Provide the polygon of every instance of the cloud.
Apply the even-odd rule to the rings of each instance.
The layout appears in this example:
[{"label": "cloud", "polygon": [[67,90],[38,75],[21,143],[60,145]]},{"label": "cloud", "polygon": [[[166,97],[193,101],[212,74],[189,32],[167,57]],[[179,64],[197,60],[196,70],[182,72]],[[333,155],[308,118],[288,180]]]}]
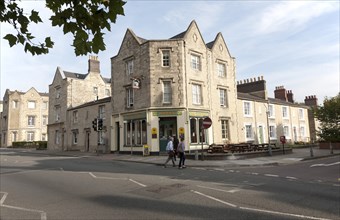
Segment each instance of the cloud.
[{"label": "cloud", "polygon": [[290,30],[294,30],[296,28],[305,24],[309,21],[314,18],[333,11],[338,10],[339,4],[338,2],[329,2],[299,1],[286,1],[278,4],[275,4],[266,8],[260,16],[259,23],[254,27],[255,31],[259,34],[265,34]]}]

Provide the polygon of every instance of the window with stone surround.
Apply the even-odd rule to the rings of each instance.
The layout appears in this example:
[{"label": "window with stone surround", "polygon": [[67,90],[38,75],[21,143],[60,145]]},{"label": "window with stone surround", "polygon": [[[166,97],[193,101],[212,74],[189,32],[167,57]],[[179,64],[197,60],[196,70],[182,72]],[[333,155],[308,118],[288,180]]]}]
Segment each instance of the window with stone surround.
[{"label": "window with stone surround", "polygon": [[172,92],[171,81],[163,81],[163,103],[167,104],[171,104],[172,102]]},{"label": "window with stone surround", "polygon": [[170,65],[170,50],[163,50],[161,51],[162,53],[162,66],[165,67],[169,67]]},{"label": "window with stone surround", "polygon": [[128,60],[126,62],[126,72],[128,76],[132,75],[134,71],[134,60],[132,59]]},{"label": "window with stone surround", "polygon": [[34,132],[32,131],[28,131],[27,134],[27,141],[34,141]]},{"label": "window with stone surround", "polygon": [[219,90],[220,106],[225,107],[227,107],[228,106],[227,101],[227,90],[225,89],[219,88],[221,89],[217,89]]},{"label": "window with stone surround", "polygon": [[199,84],[192,84],[192,103],[196,105],[202,105],[202,92],[201,85]]},{"label": "window with stone surround", "polygon": [[223,63],[219,63],[221,62],[217,63],[217,75],[220,77],[226,77],[226,65]]},{"label": "window with stone surround", "polygon": [[201,58],[200,56],[195,54],[191,54],[191,67],[195,70],[199,70],[200,72],[201,68]]},{"label": "window with stone surround", "polygon": [[28,126],[32,126],[31,127],[35,126],[35,116],[29,115],[28,118]]},{"label": "window with stone surround", "polygon": [[126,89],[126,100],[127,108],[132,108],[134,104],[134,91],[132,87],[130,87]]}]

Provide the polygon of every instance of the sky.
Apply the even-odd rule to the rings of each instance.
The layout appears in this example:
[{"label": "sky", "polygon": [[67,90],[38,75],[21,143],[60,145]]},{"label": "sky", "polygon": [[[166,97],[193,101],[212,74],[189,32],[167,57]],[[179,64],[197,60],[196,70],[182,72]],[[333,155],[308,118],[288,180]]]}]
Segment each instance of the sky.
[{"label": "sky", "polygon": [[[274,98],[274,91],[276,86],[283,86],[288,90],[292,90],[296,102],[304,102],[305,96],[316,95],[321,105],[325,97],[335,97],[340,91],[340,56],[340,41],[339,36],[340,4],[338,0],[330,1],[311,1],[307,0],[285,1],[261,1],[245,0],[233,1],[229,0],[213,1],[158,1],[128,0],[124,7],[125,16],[118,16],[115,24],[112,25],[111,32],[105,32],[104,39],[107,49],[96,54],[100,61],[101,74],[105,77],[111,78],[111,69],[110,58],[117,54],[127,28],[131,28],[137,36],[150,40],[155,39],[168,39],[186,30],[192,20],[195,20],[206,43],[213,41],[220,31],[232,56],[236,58],[236,81],[262,76],[266,81],[268,96]],[[51,15],[50,10],[45,8],[45,0],[33,1],[23,0],[22,5],[27,12],[34,10],[39,11],[44,23],[30,26],[31,33],[41,40],[50,35],[55,43],[54,48],[46,55],[33,56],[29,53],[25,53],[22,45],[14,46],[10,49],[7,40],[2,39],[7,33],[16,33],[10,25],[1,23],[0,32],[1,37],[0,44],[0,100],[2,100],[7,89],[25,92],[34,87],[40,92],[48,92],[48,86],[52,83],[57,67],[67,71],[86,74],[88,70],[88,60],[90,53],[86,56],[76,56],[71,45],[73,41],[71,34],[64,35],[61,27],[53,27],[48,19]]]}]

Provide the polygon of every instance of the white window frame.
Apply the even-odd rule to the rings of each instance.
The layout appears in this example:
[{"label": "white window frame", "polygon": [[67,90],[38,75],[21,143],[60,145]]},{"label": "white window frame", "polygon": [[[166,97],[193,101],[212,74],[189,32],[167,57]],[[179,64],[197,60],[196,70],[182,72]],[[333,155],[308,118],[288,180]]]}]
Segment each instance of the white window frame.
[{"label": "white window frame", "polygon": [[77,145],[78,143],[78,131],[77,130],[73,130],[72,133],[72,141],[74,145]]},{"label": "white window frame", "polygon": [[170,50],[163,50],[161,51],[162,53],[162,67],[170,67]]},{"label": "white window frame", "polygon": [[225,78],[226,76],[226,64],[218,62],[217,65],[217,73],[218,77],[222,77]]},{"label": "white window frame", "polygon": [[171,104],[172,102],[172,82],[170,80],[167,80],[163,81],[163,103],[166,104]]},{"label": "white window frame", "polygon": [[289,125],[283,125],[283,135],[287,138],[285,139],[290,139],[290,129]]},{"label": "white window frame", "polygon": [[60,88],[57,88],[55,89],[56,93],[56,99],[59,99],[61,95],[60,92]]},{"label": "white window frame", "polygon": [[30,141],[34,141],[34,131],[27,131],[26,135],[27,137],[26,136],[27,139],[25,140]]},{"label": "white window frame", "polygon": [[73,112],[73,123],[77,123],[78,121],[78,111],[76,110],[74,111]]},{"label": "white window frame", "polygon": [[282,117],[286,119],[290,118],[289,117],[289,111],[287,106],[282,106]]},{"label": "white window frame", "polygon": [[227,90],[222,88],[217,89],[219,90],[220,106],[225,107],[229,106],[228,105],[227,98]]},{"label": "white window frame", "polygon": [[105,105],[100,105],[98,108],[98,112],[99,118],[104,119],[105,119],[105,114],[106,116],[105,111]]},{"label": "white window frame", "polygon": [[301,139],[304,140],[306,132],[304,131],[306,131],[305,126],[300,126],[299,131]]},{"label": "white window frame", "polygon": [[299,120],[304,120],[305,119],[304,116],[304,109],[300,108],[298,110],[298,114]]},{"label": "white window frame", "polygon": [[268,109],[269,114],[268,117],[273,118],[275,118],[275,106],[273,104],[269,104]]},{"label": "white window frame", "polygon": [[191,54],[191,58],[190,63],[191,61],[191,67],[195,70],[196,70],[200,71],[201,69],[201,56],[195,54]]},{"label": "white window frame", "polygon": [[36,107],[36,102],[34,101],[28,101],[27,106],[28,109],[35,109]]},{"label": "white window frame", "polygon": [[126,102],[127,108],[132,108],[134,104],[134,89],[131,87],[130,87],[126,89]]},{"label": "white window frame", "polygon": [[132,75],[134,71],[134,60],[132,59],[128,60],[126,62],[126,72],[128,76]]},{"label": "white window frame", "polygon": [[55,109],[55,118],[56,116],[55,120],[57,123],[60,119],[60,113],[61,109],[60,106],[56,106]]},{"label": "white window frame", "polygon": [[194,84],[193,82],[192,87],[192,103],[195,105],[202,105],[202,86],[199,84]]},{"label": "white window frame", "polygon": [[243,112],[245,117],[252,117],[252,107],[251,102],[247,101],[243,101]]},{"label": "white window frame", "polygon": [[227,119],[222,119],[220,120],[221,122],[221,136],[223,140],[229,140],[229,120]]},{"label": "white window frame", "polygon": [[244,125],[245,137],[246,141],[253,141],[254,139],[254,130],[252,124],[246,124]]},{"label": "white window frame", "polygon": [[276,140],[277,138],[276,130],[276,126],[274,125],[269,125],[269,131],[270,139],[272,140]]},{"label": "white window frame", "polygon": [[29,115],[27,116],[28,120],[28,123],[26,124],[30,127],[34,127],[35,125],[35,121],[36,117],[37,116]]}]

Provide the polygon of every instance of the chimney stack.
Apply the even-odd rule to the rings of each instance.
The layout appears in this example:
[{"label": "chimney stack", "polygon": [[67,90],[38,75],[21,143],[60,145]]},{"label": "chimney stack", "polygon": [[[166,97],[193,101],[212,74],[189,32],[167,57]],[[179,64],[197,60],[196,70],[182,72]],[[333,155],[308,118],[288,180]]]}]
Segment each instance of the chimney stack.
[{"label": "chimney stack", "polygon": [[292,90],[288,90],[287,92],[287,96],[288,102],[294,103],[293,95]]},{"label": "chimney stack", "polygon": [[317,107],[318,103],[318,100],[315,95],[310,95],[312,96],[306,96],[304,101],[305,103],[305,105],[312,107]]},{"label": "chimney stack", "polygon": [[288,101],[287,97],[286,88],[285,90],[284,86],[279,86],[275,88],[274,95],[276,99],[279,99],[284,101]]},{"label": "chimney stack", "polygon": [[90,54],[88,62],[88,73],[93,72],[100,73],[100,63],[98,57],[99,56],[91,56]]}]

